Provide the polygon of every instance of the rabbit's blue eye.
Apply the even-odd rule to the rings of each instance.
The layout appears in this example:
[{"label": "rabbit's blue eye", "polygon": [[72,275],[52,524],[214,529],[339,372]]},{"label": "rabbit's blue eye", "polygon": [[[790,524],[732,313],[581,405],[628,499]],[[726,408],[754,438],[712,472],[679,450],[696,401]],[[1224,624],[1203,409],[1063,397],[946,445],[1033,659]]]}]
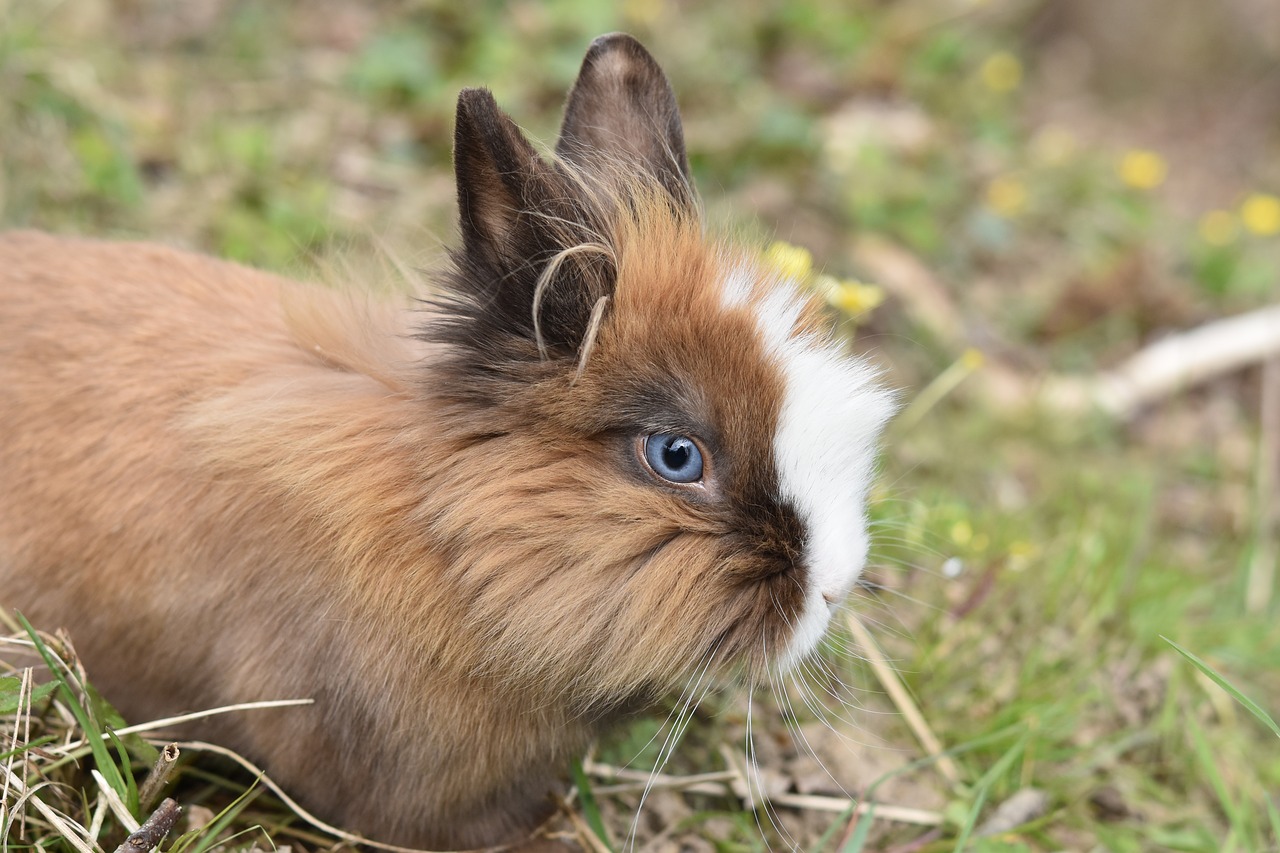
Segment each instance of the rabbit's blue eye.
[{"label": "rabbit's blue eye", "polygon": [[643,457],[653,472],[660,477],[673,483],[682,484],[695,483],[703,477],[704,463],[702,454],[696,443],[688,437],[672,433],[660,433],[647,436],[644,440]]}]

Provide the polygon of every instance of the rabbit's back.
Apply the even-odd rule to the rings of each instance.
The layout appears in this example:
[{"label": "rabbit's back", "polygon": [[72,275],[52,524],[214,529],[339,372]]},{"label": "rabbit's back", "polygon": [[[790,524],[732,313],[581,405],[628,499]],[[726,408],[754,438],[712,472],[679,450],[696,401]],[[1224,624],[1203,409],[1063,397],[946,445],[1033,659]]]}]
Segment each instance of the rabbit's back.
[{"label": "rabbit's back", "polygon": [[[4,602],[44,628],[67,627],[94,683],[132,721],[268,698],[312,698],[315,706],[208,718],[185,733],[226,744],[259,761],[308,806],[343,824],[376,828],[382,837],[416,843],[483,839],[528,825],[555,773],[532,758],[513,768],[511,744],[534,736],[505,701],[475,707],[484,685],[449,676],[440,656],[468,654],[454,606],[403,594],[410,564],[419,578],[434,576],[440,561],[409,519],[431,482],[413,475],[434,465],[432,412],[418,396],[396,384],[390,332],[375,334],[367,325],[377,310],[357,312],[358,332],[342,326],[350,301],[240,266],[151,244],[116,244],[22,232],[0,235],[0,583]],[[493,749],[455,749],[456,731],[480,727]],[[382,772],[398,762],[437,769],[455,783],[442,787],[434,774]],[[583,734],[570,726],[544,748],[576,749]],[[423,829],[423,815],[455,814],[447,828]],[[382,804],[407,801],[420,809],[387,814]],[[345,767],[346,781],[333,778],[333,766]]]},{"label": "rabbit's back", "polygon": [[[223,630],[229,608],[253,609],[252,597],[240,589],[253,580],[246,552],[263,546],[252,523],[237,524],[238,537],[209,535],[221,516],[249,510],[244,492],[234,495],[207,470],[184,422],[194,407],[245,381],[267,361],[300,363],[280,316],[277,280],[267,275],[157,245],[105,243],[22,232],[0,236],[0,483],[0,579],[7,605],[44,624],[70,628],[102,687],[133,683],[132,691],[110,691],[136,715],[196,706],[220,693],[214,685],[202,696],[199,682],[167,669],[195,659],[225,657]],[[122,629],[118,613],[137,614]]]},{"label": "rabbit's back", "polygon": [[500,688],[461,674],[476,659],[476,640],[449,586],[437,581],[444,563],[421,515],[438,486],[432,475],[451,448],[427,397],[406,382],[405,363],[421,371],[429,350],[399,333],[404,311],[152,244],[115,244],[20,232],[0,236],[0,582],[4,602],[44,628],[67,627],[94,683],[131,721],[266,699],[309,698],[315,705],[208,717],[184,733],[225,744],[259,762],[306,805],[334,821],[412,845],[478,844],[530,825],[549,803],[558,756],[582,747],[589,735],[581,722],[549,728]]}]

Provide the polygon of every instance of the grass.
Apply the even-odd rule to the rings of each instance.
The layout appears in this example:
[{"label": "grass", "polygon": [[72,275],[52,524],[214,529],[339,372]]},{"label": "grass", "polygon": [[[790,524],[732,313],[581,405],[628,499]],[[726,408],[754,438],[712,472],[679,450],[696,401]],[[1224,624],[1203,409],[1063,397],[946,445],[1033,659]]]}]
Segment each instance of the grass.
[{"label": "grass", "polygon": [[[680,92],[693,168],[712,219],[812,248],[819,270],[849,280],[867,275],[857,238],[875,234],[931,269],[972,335],[961,345],[894,298],[862,312],[852,330],[917,402],[889,439],[875,513],[878,536],[868,587],[855,606],[957,770],[951,779],[925,751],[849,636],[834,638],[825,670],[751,699],[713,696],[694,716],[663,772],[672,775],[734,771],[750,726],[766,786],[831,801],[876,787],[875,818],[809,807],[743,808],[741,792],[714,781],[686,794],[658,786],[636,818],[640,795],[586,772],[574,778],[587,795],[565,830],[595,850],[627,839],[699,850],[1109,850],[1264,851],[1280,846],[1280,749],[1272,722],[1280,711],[1280,622],[1275,601],[1246,607],[1246,571],[1277,533],[1264,522],[1278,496],[1255,489],[1261,433],[1256,370],[1171,399],[1129,424],[997,406],[977,390],[993,359],[1079,374],[1110,365],[1162,332],[1275,301],[1280,249],[1270,210],[1280,179],[1265,157],[1237,154],[1226,172],[1175,135],[1141,131],[1129,117],[1172,98],[1157,74],[1095,56],[1103,84],[1063,92],[1049,71],[1054,33],[1039,2],[941,3],[749,2],[696,9],[653,0],[535,4],[367,4],[326,0],[323,15],[300,3],[0,2],[0,224],[172,241],[270,268],[304,273],[337,251],[360,259],[383,243],[428,259],[451,237],[453,205],[448,156],[453,99],[460,86],[484,84],[543,141],[553,138],[560,101],[590,37],[615,28],[634,31],[658,53]],[[163,741],[101,735],[123,727],[67,656],[48,684],[33,684],[19,667],[0,679],[0,755],[32,794],[6,789],[6,841],[12,847],[114,847],[127,827],[107,804],[110,791],[136,821],[146,816],[136,797]],[[201,829],[167,845],[196,852],[220,845],[326,847],[336,839],[307,825],[234,766],[185,756],[172,784]],[[659,714],[598,749],[596,762],[648,771],[671,727]],[[1028,787],[1046,792],[1047,812],[990,837],[979,830],[1001,803]],[[1203,70],[1227,92],[1247,89],[1267,48],[1249,42],[1229,54],[1239,66]],[[942,816],[939,827],[879,820],[891,805]],[[804,756],[807,738],[837,784],[824,781]],[[1118,107],[1101,92],[1109,83],[1133,93]],[[970,344],[990,354],[985,365],[965,354]],[[1203,8],[1205,39],[1218,24]]]},{"label": "grass", "polygon": [[1199,671],[1225,691],[1239,704],[1280,738],[1280,727],[1270,715],[1255,702],[1244,694],[1229,681],[1200,658],[1172,641],[1168,641],[1175,650],[1194,665]]}]

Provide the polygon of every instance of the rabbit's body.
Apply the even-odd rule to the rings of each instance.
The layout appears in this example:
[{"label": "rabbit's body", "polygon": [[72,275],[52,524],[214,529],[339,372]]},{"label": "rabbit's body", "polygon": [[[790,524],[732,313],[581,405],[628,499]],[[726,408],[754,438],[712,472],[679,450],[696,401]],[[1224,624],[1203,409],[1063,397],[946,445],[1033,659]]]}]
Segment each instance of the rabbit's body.
[{"label": "rabbit's body", "polygon": [[0,589],[37,624],[67,626],[97,686],[132,719],[260,699],[314,697],[315,705],[210,718],[195,729],[264,763],[272,776],[322,816],[387,842],[452,848],[512,839],[547,813],[566,762],[610,723],[708,670],[720,675],[793,662],[811,651],[865,559],[863,502],[888,401],[865,365],[840,353],[815,305],[755,254],[707,238],[696,216],[674,102],[659,69],[633,40],[617,35],[596,42],[571,96],[555,165],[541,160],[484,91],[460,98],[456,152],[463,242],[435,309],[401,310],[306,288],[242,267],[151,245],[89,242],[20,232],[0,239]]},{"label": "rabbit's body", "polygon": [[[38,624],[67,626],[98,687],[133,721],[257,699],[314,697],[316,706],[212,718],[198,732],[258,758],[322,815],[380,837],[432,844],[473,843],[524,827],[548,805],[561,754],[583,747],[586,726],[549,721],[514,705],[502,684],[473,676],[475,650],[433,638],[479,638],[456,600],[433,594],[430,579],[444,572],[443,558],[422,537],[396,536],[424,528],[423,506],[467,497],[442,478],[416,478],[414,469],[439,469],[452,451],[429,401],[385,382],[413,361],[385,364],[381,379],[345,368],[315,346],[336,333],[293,292],[291,329],[281,299],[289,284],[249,269],[156,246],[93,242],[17,232],[0,238],[4,307],[0,317],[0,579],[6,601]],[[386,622],[402,617],[410,595],[420,600],[404,630],[386,634]],[[420,826],[421,814],[455,815],[444,832]],[[470,814],[483,816],[478,829],[466,826]],[[335,300],[320,292],[322,313]],[[401,341],[388,323],[386,340]]]}]

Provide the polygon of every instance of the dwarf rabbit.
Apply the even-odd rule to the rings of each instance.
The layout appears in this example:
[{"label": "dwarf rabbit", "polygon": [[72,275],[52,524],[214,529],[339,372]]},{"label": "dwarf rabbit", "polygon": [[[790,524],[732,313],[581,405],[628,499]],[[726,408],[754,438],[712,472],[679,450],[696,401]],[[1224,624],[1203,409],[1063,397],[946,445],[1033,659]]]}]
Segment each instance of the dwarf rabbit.
[{"label": "dwarf rabbit", "polygon": [[872,366],[843,352],[817,301],[751,249],[703,233],[672,88],[653,58],[629,35],[595,40],[571,89],[554,159],[541,156],[485,89],[463,90],[457,104],[455,159],[461,242],[433,292],[403,310],[158,245],[98,242],[19,231],[0,237],[0,594],[37,624],[67,626],[97,687],[132,720],[252,700],[313,696],[314,705],[212,717],[186,730],[240,750],[320,816],[385,842],[427,847],[477,846],[515,840],[549,814],[569,761],[607,728],[706,671],[723,682],[769,667],[789,667],[811,652],[860,571],[868,548],[864,506],[879,434],[893,407]]}]

